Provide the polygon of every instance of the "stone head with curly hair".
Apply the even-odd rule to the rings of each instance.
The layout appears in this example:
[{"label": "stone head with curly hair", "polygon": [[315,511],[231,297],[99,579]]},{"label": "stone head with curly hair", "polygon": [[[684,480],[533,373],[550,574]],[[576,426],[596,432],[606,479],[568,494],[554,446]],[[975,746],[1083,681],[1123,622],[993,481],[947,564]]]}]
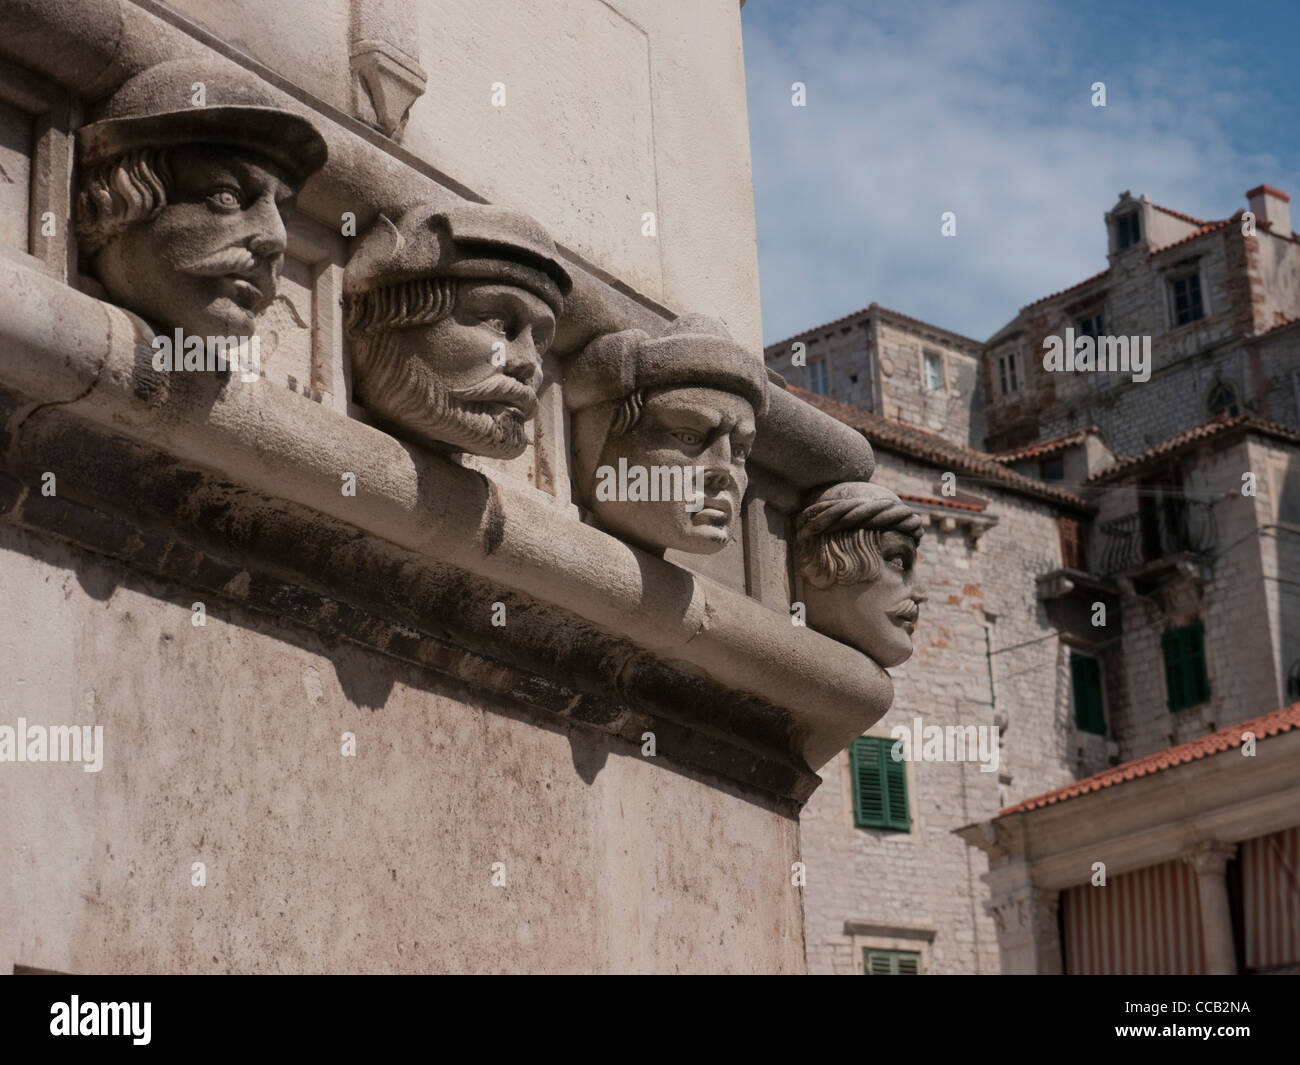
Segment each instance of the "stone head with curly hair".
[{"label": "stone head with curly hair", "polygon": [[819,631],[858,648],[884,667],[901,664],[912,654],[912,636],[918,620],[920,604],[926,599],[914,577],[914,564],[923,526],[920,516],[887,488],[866,482],[846,482],[815,492],[797,518],[794,549],[797,568],[804,581],[808,625]]}]

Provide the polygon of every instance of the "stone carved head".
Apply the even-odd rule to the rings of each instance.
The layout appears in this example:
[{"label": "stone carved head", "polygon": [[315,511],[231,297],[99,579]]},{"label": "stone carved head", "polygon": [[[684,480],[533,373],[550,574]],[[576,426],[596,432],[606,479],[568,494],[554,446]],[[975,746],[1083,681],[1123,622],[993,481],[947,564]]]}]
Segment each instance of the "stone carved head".
[{"label": "stone carved head", "polygon": [[564,396],[571,414],[575,493],[601,526],[627,540],[656,552],[669,548],[700,554],[717,553],[736,537],[747,480],[745,464],[755,436],[755,417],[766,409],[767,381],[762,359],[733,340],[722,323],[700,314],[679,317],[658,338],[636,329],[599,336],[566,366]]},{"label": "stone carved head", "polygon": [[927,599],[914,578],[914,564],[922,530],[922,518],[885,487],[865,482],[844,482],[814,493],[796,520],[795,564],[807,583],[804,594],[809,626],[859,649],[883,667],[899,665],[912,655],[912,642],[921,603]]},{"label": "stone carved head", "polygon": [[76,223],[81,252],[112,300],[158,326],[178,328],[194,336],[252,336],[257,315],[274,301],[287,240],[284,221],[300,186],[326,162],[326,144],[310,122],[278,106],[263,83],[227,61],[211,57],[170,60],[145,70],[126,81],[110,99],[101,118],[77,131],[81,170],[76,206]]},{"label": "stone carved head", "polygon": [[345,271],[346,328],[352,345],[355,395],[378,421],[399,436],[437,448],[508,459],[521,454],[527,445],[526,424],[536,412],[542,357],[552,341],[571,281],[548,234],[530,217],[502,208],[465,202],[454,205],[422,205],[409,209],[395,224],[383,215],[360,242]]}]

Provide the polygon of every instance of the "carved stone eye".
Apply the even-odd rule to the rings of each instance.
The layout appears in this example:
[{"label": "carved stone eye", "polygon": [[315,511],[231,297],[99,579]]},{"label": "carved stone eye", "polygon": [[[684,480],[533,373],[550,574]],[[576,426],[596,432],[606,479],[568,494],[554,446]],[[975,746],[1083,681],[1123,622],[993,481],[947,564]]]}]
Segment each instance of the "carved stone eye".
[{"label": "carved stone eye", "polygon": [[207,198],[209,203],[218,208],[225,211],[232,211],[240,208],[240,201],[238,193],[230,188],[225,187],[212,191]]},{"label": "carved stone eye", "polygon": [[485,317],[480,320],[488,329],[503,336],[507,335],[507,326],[505,320],[499,317]]},{"label": "carved stone eye", "polygon": [[701,445],[704,441],[703,435],[694,431],[688,430],[677,430],[671,434],[687,446],[692,447]]}]

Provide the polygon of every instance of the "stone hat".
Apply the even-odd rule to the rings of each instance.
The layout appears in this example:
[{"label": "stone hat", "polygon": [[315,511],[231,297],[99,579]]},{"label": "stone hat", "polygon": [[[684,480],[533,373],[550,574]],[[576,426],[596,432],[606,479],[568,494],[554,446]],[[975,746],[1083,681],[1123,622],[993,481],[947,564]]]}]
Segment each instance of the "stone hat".
[{"label": "stone hat", "polygon": [[886,531],[894,531],[911,536],[919,542],[923,530],[921,517],[894,493],[881,485],[855,481],[840,483],[812,492],[796,521],[796,541],[804,541],[816,536],[864,528]]},{"label": "stone hat", "polygon": [[395,224],[382,215],[362,239],[345,269],[344,292],[352,296],[381,287],[425,277],[450,277],[499,282],[528,290],[548,304],[558,319],[563,310],[564,298],[572,288],[572,281],[560,261],[554,243],[544,229],[529,216],[498,206],[461,201],[452,205],[427,204],[409,208]]},{"label": "stone hat", "polygon": [[767,409],[767,377],[763,359],[732,338],[722,322],[704,315],[690,314],[675,319],[657,339],[636,328],[598,337],[566,365],[563,396],[569,410],[579,410],[604,402],[621,399],[638,389],[666,387],[709,387],[737,394],[748,400],[758,415]]},{"label": "stone hat", "polygon": [[[292,176],[297,188],[324,165],[328,154],[324,140],[309,121],[279,106],[264,83],[229,61],[212,56],[172,59],[149,68],[128,79],[111,97],[98,120],[77,130],[82,166],[91,166],[135,149],[211,143],[246,148],[271,160]],[[204,84],[205,106],[190,104],[195,81]]]}]

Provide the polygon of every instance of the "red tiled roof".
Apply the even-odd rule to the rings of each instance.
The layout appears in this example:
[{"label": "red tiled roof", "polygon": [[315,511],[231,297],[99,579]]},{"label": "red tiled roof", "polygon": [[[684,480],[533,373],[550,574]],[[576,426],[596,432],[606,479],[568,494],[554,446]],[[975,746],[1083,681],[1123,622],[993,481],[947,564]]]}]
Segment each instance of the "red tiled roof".
[{"label": "red tiled roof", "polygon": [[903,493],[898,493],[900,499],[925,504],[975,512],[983,512],[987,507],[982,504],[974,504],[939,498],[914,495]]},{"label": "red tiled roof", "polygon": [[1026,495],[1082,511],[1091,507],[1082,497],[1006,469],[986,453],[956,444],[939,435],[790,385],[788,390],[817,408],[865,434],[873,447],[891,451],[964,473],[1022,495]]},{"label": "red tiled roof", "polygon": [[1073,285],[1033,301],[1021,307],[1021,312],[1045,302],[1074,291],[1108,275],[1109,267]]},{"label": "red tiled roof", "polygon": [[1047,440],[1038,442],[1013,450],[992,455],[994,461],[1007,464],[1019,462],[1028,459],[1052,454],[1084,441],[1089,434],[1100,435],[1100,429],[1094,425],[1089,425]]},{"label": "red tiled roof", "polygon": [[764,347],[765,353],[774,348],[783,346],[798,338],[840,325],[853,319],[877,313],[899,319],[954,338],[973,347],[978,348],[982,346],[981,342],[936,325],[901,313],[872,302],[867,306],[838,318],[807,329]]},{"label": "red tiled roof", "polygon": [[1223,228],[1240,219],[1242,212],[1240,210],[1230,218],[1202,224],[1199,229],[1159,248],[1154,248],[1149,252],[1152,256],[1160,254],[1169,249],[1180,246],[1209,233]]},{"label": "red tiled roof", "polygon": [[1160,205],[1153,203],[1149,205],[1154,209],[1186,222],[1200,226],[1207,225],[1206,221]]},{"label": "red tiled roof", "polygon": [[1253,733],[1257,740],[1262,740],[1300,727],[1300,701],[1256,718],[1233,725],[1214,733],[1120,765],[1071,784],[1025,800],[1002,810],[999,816],[1017,812],[1025,812],[1059,803],[1081,795],[1102,790],[1115,785],[1217,754],[1241,746],[1245,732]]},{"label": "red tiled roof", "polygon": [[1090,485],[1106,483],[1119,479],[1154,460],[1181,451],[1205,439],[1233,430],[1251,430],[1289,442],[1300,443],[1300,432],[1282,424],[1248,415],[1229,417],[1221,415],[1207,422],[1184,431],[1139,454],[1120,458],[1112,465],[1090,476],[1086,483]]}]

